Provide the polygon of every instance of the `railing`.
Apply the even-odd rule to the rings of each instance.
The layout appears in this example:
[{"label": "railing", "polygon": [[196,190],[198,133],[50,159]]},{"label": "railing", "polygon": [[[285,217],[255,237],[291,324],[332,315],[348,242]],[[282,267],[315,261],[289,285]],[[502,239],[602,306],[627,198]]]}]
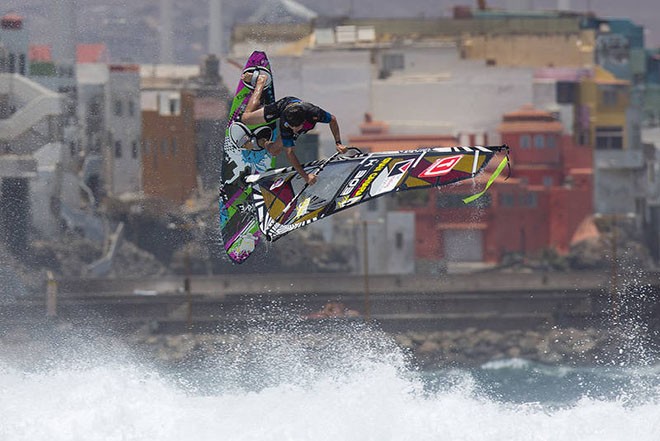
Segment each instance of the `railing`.
[{"label": "railing", "polygon": [[62,114],[62,99],[60,95],[19,75],[0,74],[0,94],[9,94],[20,108],[6,120],[0,120],[0,141],[9,142],[26,132],[48,116]]}]

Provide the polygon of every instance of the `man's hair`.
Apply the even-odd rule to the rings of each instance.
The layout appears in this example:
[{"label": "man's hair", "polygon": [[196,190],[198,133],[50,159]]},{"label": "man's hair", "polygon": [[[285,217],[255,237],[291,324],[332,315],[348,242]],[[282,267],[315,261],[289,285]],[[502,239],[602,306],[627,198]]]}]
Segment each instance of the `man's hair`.
[{"label": "man's hair", "polygon": [[284,120],[289,126],[293,127],[301,125],[305,119],[305,115],[303,107],[300,103],[291,103],[285,107],[282,115]]}]

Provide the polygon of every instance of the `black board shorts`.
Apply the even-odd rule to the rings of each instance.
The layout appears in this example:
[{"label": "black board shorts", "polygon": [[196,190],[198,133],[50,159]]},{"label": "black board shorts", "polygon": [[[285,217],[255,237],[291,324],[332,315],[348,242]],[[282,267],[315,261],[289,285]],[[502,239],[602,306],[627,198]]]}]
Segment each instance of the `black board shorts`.
[{"label": "black board shorts", "polygon": [[279,99],[273,103],[268,104],[264,106],[264,118],[267,123],[269,123],[281,117],[282,114],[287,105],[294,102],[301,102],[301,100],[295,97],[290,96]]}]

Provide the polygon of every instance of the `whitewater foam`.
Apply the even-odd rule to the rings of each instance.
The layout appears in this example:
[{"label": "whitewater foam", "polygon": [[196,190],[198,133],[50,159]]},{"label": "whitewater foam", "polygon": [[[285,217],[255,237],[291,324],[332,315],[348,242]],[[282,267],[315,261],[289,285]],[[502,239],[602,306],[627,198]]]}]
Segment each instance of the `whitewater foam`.
[{"label": "whitewater foam", "polygon": [[375,364],[359,367],[347,377],[319,376],[314,383],[302,385],[292,381],[254,391],[245,390],[205,395],[191,394],[159,375],[131,366],[102,366],[80,370],[57,370],[46,373],[23,373],[5,367],[0,374],[1,405],[0,439],[21,441],[96,440],[315,440],[559,440],[657,440],[660,433],[660,407],[656,402],[635,406],[619,401],[602,401],[584,398],[569,408],[550,411],[538,403],[516,404],[498,402],[475,396],[468,386],[461,384],[451,390],[428,394],[418,381],[402,378],[395,367]]},{"label": "whitewater foam", "polygon": [[[521,440],[592,441],[620,440],[657,441],[660,437],[660,390],[657,370],[645,370],[644,399],[625,393],[626,387],[636,380],[634,371],[626,370],[629,382],[613,384],[613,393],[599,397],[586,395],[553,407],[542,399],[519,401],[483,392],[513,370],[518,375],[544,376],[543,370],[531,369],[528,361],[513,360],[478,371],[489,375],[481,378],[475,372],[456,368],[450,371],[420,372],[386,335],[365,328],[338,329],[324,337],[266,328],[238,339],[204,365],[163,371],[140,361],[140,354],[130,354],[130,349],[85,338],[63,344],[48,356],[49,362],[32,369],[5,356],[0,359],[0,439],[13,441],[108,440],[163,441],[246,440],[272,441],[290,440],[331,441],[436,440]],[[537,382],[513,381],[518,387],[535,388]],[[551,385],[565,378],[555,374],[545,376]],[[583,384],[591,381],[584,372],[578,372]],[[306,338],[315,340],[313,347],[306,343]],[[85,340],[85,350],[75,347]]]}]

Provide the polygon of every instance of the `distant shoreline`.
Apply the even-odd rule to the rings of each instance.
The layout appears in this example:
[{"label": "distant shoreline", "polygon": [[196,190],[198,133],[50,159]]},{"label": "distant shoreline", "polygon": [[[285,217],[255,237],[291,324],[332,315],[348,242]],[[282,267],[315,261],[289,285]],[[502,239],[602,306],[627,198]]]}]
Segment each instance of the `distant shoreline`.
[{"label": "distant shoreline", "polygon": [[[390,336],[400,349],[410,356],[413,363],[422,369],[478,367],[493,361],[511,359],[523,359],[548,365],[596,366],[603,365],[654,364],[660,362],[658,340],[654,341],[646,335],[633,335],[620,329],[611,330],[556,328],[544,332],[534,331],[505,331],[477,330],[472,328],[468,330],[436,332],[411,332]],[[196,363],[208,357],[217,357],[212,348],[226,346],[230,341],[237,345],[237,336],[200,334],[184,334],[175,336],[169,335],[134,336],[130,339],[132,346],[152,356],[155,361],[169,365]],[[317,343],[319,348],[328,343],[321,338]]]}]

